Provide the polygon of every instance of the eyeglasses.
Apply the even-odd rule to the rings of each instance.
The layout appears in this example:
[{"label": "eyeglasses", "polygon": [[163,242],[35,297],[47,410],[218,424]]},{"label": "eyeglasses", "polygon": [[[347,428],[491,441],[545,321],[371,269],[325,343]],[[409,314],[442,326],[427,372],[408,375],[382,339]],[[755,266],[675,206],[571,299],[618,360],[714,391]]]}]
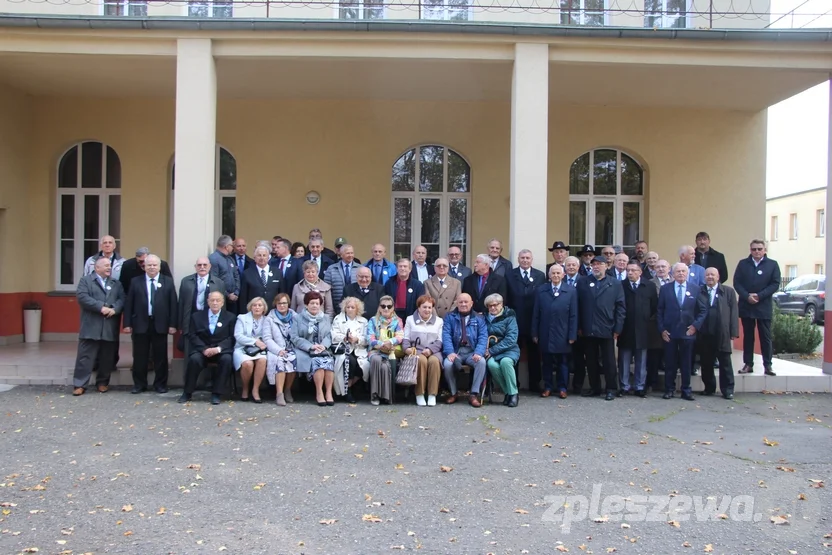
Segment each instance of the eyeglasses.
[{"label": "eyeglasses", "polygon": [[751,247],[751,251],[763,251],[764,249],[764,247]]},{"label": "eyeglasses", "polygon": [[434,264],[434,267],[448,267],[448,265],[446,264]]},{"label": "eyeglasses", "polygon": [[197,264],[194,266],[199,267],[206,267],[210,265],[211,264]]},{"label": "eyeglasses", "polygon": [[276,303],[276,306],[285,306],[289,304],[288,302],[283,301],[281,302]]},{"label": "eyeglasses", "polygon": [[379,306],[383,309],[389,309],[393,308],[393,305],[391,304],[382,304]]}]

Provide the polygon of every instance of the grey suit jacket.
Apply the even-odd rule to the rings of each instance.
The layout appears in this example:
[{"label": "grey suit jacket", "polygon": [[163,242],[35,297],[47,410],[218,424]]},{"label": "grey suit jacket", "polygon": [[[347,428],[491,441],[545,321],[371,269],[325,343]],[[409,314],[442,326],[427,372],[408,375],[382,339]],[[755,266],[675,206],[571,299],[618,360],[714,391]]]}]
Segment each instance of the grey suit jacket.
[{"label": "grey suit jacket", "polygon": [[440,280],[437,276],[433,276],[424,283],[426,292],[435,300],[435,310],[438,316],[444,319],[447,313],[453,311],[456,307],[456,298],[461,292],[461,281],[448,275],[445,279],[445,283],[446,287],[443,288],[440,284]]},{"label": "grey suit jacket", "polygon": [[[182,279],[180,284],[179,295],[178,326],[183,335],[187,335],[190,330],[191,317],[195,309],[195,294],[197,274],[194,273]],[[225,286],[223,282],[215,276],[209,274],[207,278],[206,289],[206,300],[209,293],[217,291],[225,294]],[[207,301],[204,306],[207,310]]]},{"label": "grey suit jacket", "polygon": [[[323,280],[331,286],[331,295],[335,312],[336,314],[340,312],[340,304],[343,297],[344,290],[346,286],[344,278],[342,263],[339,260],[328,267],[324,273]],[[351,283],[357,283],[357,272],[361,265],[354,262],[351,265]]]},{"label": "grey suit jacket", "polygon": [[[661,288],[663,284],[661,282],[658,277],[653,277],[653,278],[649,280],[652,284],[653,283],[657,290],[657,294],[659,293]],[[673,279],[669,274],[667,283],[673,282]]]},{"label": "grey suit jacket", "polygon": [[240,291],[240,277],[236,262],[232,256],[226,255],[216,250],[208,256],[211,265],[210,274],[217,277],[225,283],[226,290],[226,294],[232,294],[239,295]]},{"label": "grey suit jacket", "polygon": [[[97,274],[93,273],[82,278],[77,286],[76,297],[81,311],[80,322],[79,339],[107,341],[118,341],[120,328],[121,314],[124,307],[125,297],[123,289],[119,281],[108,278],[103,289],[99,283]],[[102,315],[100,311],[105,305],[114,309],[117,314],[108,318]]]}]

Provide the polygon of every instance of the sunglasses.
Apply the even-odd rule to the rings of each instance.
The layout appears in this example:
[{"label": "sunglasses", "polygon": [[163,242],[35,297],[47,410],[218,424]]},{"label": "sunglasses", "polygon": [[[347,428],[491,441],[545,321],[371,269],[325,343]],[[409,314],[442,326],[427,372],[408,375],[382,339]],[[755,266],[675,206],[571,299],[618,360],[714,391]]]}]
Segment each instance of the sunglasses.
[{"label": "sunglasses", "polygon": [[764,249],[764,247],[753,247],[752,246],[751,251],[763,251]]},{"label": "sunglasses", "polygon": [[389,309],[393,308],[393,305],[391,304],[382,304],[379,306],[383,309]]}]

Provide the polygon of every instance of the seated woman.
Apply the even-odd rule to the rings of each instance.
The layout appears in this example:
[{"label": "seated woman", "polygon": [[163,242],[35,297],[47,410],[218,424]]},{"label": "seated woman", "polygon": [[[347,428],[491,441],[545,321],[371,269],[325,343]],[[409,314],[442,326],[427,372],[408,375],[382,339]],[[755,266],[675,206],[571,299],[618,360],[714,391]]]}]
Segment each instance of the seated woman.
[{"label": "seated woman", "polygon": [[322,305],[321,309],[331,320],[334,316],[334,308],[331,295],[331,286],[319,277],[318,268],[317,264],[311,260],[307,260],[302,265],[303,279],[294,286],[290,305],[292,309],[299,313],[301,308],[304,304],[304,297],[307,292],[314,291],[320,293]]},{"label": "seated woman", "polygon": [[292,244],[290,251],[292,256],[298,258],[303,258],[306,253],[306,249],[304,244],[300,242],[296,242]]},{"label": "seated woman", "polygon": [[369,372],[369,363],[367,347],[367,319],[362,316],[365,304],[355,297],[345,297],[341,303],[341,313],[336,316],[332,324],[332,344],[336,346],[343,343],[345,350],[335,355],[335,364],[334,394],[344,396],[346,402],[352,403],[356,402],[351,391],[351,387],[360,380],[367,381]]},{"label": "seated woman", "polygon": [[416,402],[418,406],[435,406],[438,393],[441,368],[443,320],[434,312],[435,300],[429,295],[425,294],[419,297],[416,302],[417,310],[413,315],[409,316],[406,321],[402,345],[404,353],[408,355],[415,354],[420,355],[417,367]]},{"label": "seated woman", "polygon": [[[262,403],[259,393],[259,388],[265,375],[267,362],[266,345],[263,339],[263,325],[265,321],[265,314],[268,310],[266,302],[262,297],[255,297],[247,303],[247,313],[238,315],[234,333],[236,343],[233,355],[234,366],[235,370],[240,371],[242,379],[242,390],[241,395],[242,401],[248,401],[250,391],[254,403]],[[252,387],[252,375],[254,383]]]},{"label": "seated woman", "polygon": [[519,398],[515,368],[520,356],[520,350],[517,343],[518,337],[518,327],[514,310],[503,307],[503,297],[499,294],[495,293],[486,297],[484,304],[488,311],[485,318],[489,335],[488,342],[488,350],[487,367],[498,386],[505,394],[503,405],[510,407],[517,407]]},{"label": "seated woman", "polygon": [[290,298],[286,293],[280,293],[274,297],[274,309],[266,316],[263,333],[263,339],[268,349],[266,369],[266,376],[270,384],[276,386],[276,403],[280,406],[285,406],[287,402],[292,403],[291,387],[294,381],[296,369],[296,356],[294,348],[291,342],[290,333],[292,321],[297,316],[295,312],[289,308]]},{"label": "seated woman", "polygon": [[290,337],[297,359],[297,371],[307,373],[308,379],[314,380],[316,399],[318,406],[334,406],[332,391],[334,375],[334,358],[328,350],[331,344],[331,326],[330,319],[322,310],[322,295],[316,291],[310,291],[305,294],[303,300],[306,308],[292,319]]},{"label": "seated woman", "polygon": [[383,400],[386,404],[392,401],[394,392],[394,378],[391,371],[391,365],[397,358],[402,356],[401,343],[404,335],[403,324],[400,318],[395,314],[393,297],[386,295],[380,298],[378,313],[367,324],[368,344],[371,350],[369,358],[370,362],[369,374],[371,395],[371,404],[378,406]]}]

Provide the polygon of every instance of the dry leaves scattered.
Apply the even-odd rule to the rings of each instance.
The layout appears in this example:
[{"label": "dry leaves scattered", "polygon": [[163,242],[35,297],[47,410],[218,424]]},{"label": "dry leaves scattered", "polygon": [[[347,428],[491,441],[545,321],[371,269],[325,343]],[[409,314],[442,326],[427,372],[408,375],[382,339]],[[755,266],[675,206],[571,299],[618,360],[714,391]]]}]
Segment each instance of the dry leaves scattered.
[{"label": "dry leaves scattered", "polygon": [[374,523],[378,523],[382,522],[382,519],[376,515],[372,514],[364,514],[362,517],[362,521]]},{"label": "dry leaves scattered", "polygon": [[794,473],[796,469],[792,468],[783,466],[777,466],[776,469],[781,471]]},{"label": "dry leaves scattered", "polygon": [[779,445],[779,441],[770,440],[766,437],[763,437],[763,442],[766,446],[770,446],[771,447]]},{"label": "dry leaves scattered", "polygon": [[529,511],[525,510],[521,508],[516,508],[514,511],[514,513],[521,514],[526,515],[524,514],[529,514]]},{"label": "dry leaves scattered", "polygon": [[669,523],[668,524],[676,528],[680,528],[680,524],[678,521],[672,520],[667,522]]},{"label": "dry leaves scattered", "polygon": [[789,524],[788,515],[777,515],[770,517],[770,520],[773,524],[778,525],[787,525]]},{"label": "dry leaves scattered", "polygon": [[453,467],[442,465],[440,467],[440,471],[444,473],[447,473],[453,471]]},{"label": "dry leaves scattered", "polygon": [[330,525],[335,523],[338,522],[338,519],[322,519],[318,522],[321,524],[326,525]]},{"label": "dry leaves scattered", "polygon": [[122,512],[132,512],[133,510],[133,506],[130,504],[126,505],[124,505],[121,509]]}]

